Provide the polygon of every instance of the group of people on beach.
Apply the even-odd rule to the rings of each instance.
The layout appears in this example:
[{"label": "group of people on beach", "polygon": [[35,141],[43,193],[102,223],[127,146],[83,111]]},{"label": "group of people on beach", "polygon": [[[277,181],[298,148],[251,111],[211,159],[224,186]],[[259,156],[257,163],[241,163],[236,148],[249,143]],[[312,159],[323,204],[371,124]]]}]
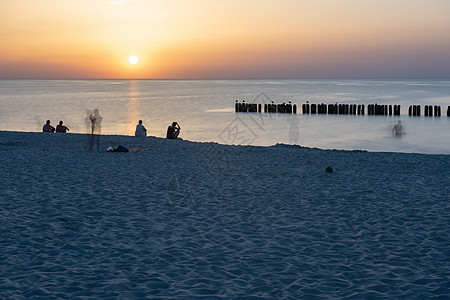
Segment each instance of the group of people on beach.
[{"label": "group of people on beach", "polygon": [[58,125],[57,124],[56,129],[50,124],[50,120],[47,120],[43,127],[43,132],[50,132],[55,133],[53,132],[61,133],[65,133],[70,130],[69,129],[69,128],[63,125],[63,121],[60,121]]},{"label": "group of people on beach", "polygon": [[[91,151],[92,149],[93,145],[96,141],[97,149],[99,149],[101,129],[101,123],[103,118],[101,116],[98,109],[94,109],[93,111],[87,111],[86,122],[87,129],[89,136],[89,143]],[[56,128],[52,126],[50,120],[47,120],[43,127],[42,131],[54,133],[54,132],[61,133],[66,133],[70,129],[64,125],[62,119],[56,127]],[[181,128],[177,122],[173,122],[167,129],[166,138],[171,139],[177,139],[180,133]],[[135,134],[136,137],[147,137],[147,130],[143,124],[143,120],[139,120],[139,121],[136,127]]]},{"label": "group of people on beach", "polygon": [[[179,134],[180,134],[181,128],[177,122],[173,122],[168,128],[166,134],[166,138],[170,139],[174,139],[178,138]],[[146,137],[147,135],[147,130],[143,124],[143,120],[139,120],[138,124],[136,125],[135,136],[138,137]]]},{"label": "group of people on beach", "polygon": [[[91,150],[96,141],[98,151],[100,143],[101,126],[102,118],[100,114],[98,109],[94,109],[93,112],[88,111],[88,114],[86,118],[86,122],[88,130],[89,138],[89,145]],[[42,131],[45,132],[55,133],[53,132],[62,133],[66,133],[70,129],[63,125],[63,120],[60,121],[56,128],[52,126],[50,120],[47,120],[43,127]]]}]

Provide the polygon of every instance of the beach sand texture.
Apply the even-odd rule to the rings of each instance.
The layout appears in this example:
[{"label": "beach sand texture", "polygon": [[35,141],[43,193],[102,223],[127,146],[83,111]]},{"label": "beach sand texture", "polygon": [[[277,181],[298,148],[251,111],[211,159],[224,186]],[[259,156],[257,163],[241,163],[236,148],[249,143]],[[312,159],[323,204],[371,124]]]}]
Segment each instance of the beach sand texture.
[{"label": "beach sand texture", "polygon": [[[88,298],[93,299],[117,298],[126,299],[271,299],[402,298],[443,299],[450,295],[450,236],[449,155],[434,155],[323,150],[283,145],[269,147],[229,146],[150,137],[143,139],[127,136],[101,136],[101,151],[86,150],[88,136],[80,134],[59,134],[0,132],[0,298],[27,299],[33,298],[58,299]],[[104,153],[108,146],[119,145],[150,149],[126,153]],[[327,166],[332,166],[332,174],[325,171]]]}]

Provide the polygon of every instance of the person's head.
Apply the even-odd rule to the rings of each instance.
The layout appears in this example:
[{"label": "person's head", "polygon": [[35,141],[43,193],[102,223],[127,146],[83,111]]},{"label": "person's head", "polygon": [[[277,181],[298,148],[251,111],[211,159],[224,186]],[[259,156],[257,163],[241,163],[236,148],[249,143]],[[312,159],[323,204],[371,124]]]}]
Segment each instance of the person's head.
[{"label": "person's head", "polygon": [[399,119],[398,124],[401,124],[401,120],[400,121]]},{"label": "person's head", "polygon": [[98,109],[94,109],[93,113],[96,115],[100,114],[99,113],[99,110]]},{"label": "person's head", "polygon": [[59,123],[59,125],[62,125],[63,123],[62,119]]},{"label": "person's head", "polygon": [[50,124],[50,120],[47,120],[46,123],[47,124],[49,125]]},{"label": "person's head", "polygon": [[172,125],[172,126],[176,126],[177,124],[177,122],[173,122]]},{"label": "person's head", "polygon": [[142,125],[142,120],[139,120],[139,124]]}]

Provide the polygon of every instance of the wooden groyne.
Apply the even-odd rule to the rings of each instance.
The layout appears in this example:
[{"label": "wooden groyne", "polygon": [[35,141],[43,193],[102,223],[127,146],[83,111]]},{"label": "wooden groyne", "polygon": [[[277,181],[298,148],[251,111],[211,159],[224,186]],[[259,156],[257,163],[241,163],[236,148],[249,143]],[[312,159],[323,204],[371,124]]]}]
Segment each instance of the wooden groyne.
[{"label": "wooden groyne", "polygon": [[241,103],[238,103],[236,100],[235,107],[235,112],[261,112],[261,104],[247,103],[245,101]]},{"label": "wooden groyne", "polygon": [[[440,117],[441,115],[441,107],[439,106],[426,105],[424,108],[424,116],[428,116],[432,117],[433,115],[437,117]],[[447,114],[448,116],[448,113]]]},{"label": "wooden groyne", "polygon": [[[302,105],[303,114],[323,114],[356,115],[364,115],[366,112],[366,108],[364,104],[327,104],[311,104],[307,103]],[[400,115],[400,105],[387,105],[369,104],[367,107],[367,115]]]},{"label": "wooden groyne", "polygon": [[[431,117],[440,117],[441,115],[441,107],[437,105],[434,106],[430,105],[425,105],[423,111],[424,116]],[[421,116],[421,106],[419,105],[411,105],[408,110],[408,115],[411,116]],[[447,116],[450,116],[449,112],[450,106],[449,107],[447,111]]]},{"label": "wooden groyne", "polygon": [[264,110],[264,113],[283,113],[296,114],[297,112],[297,108],[296,104],[288,103],[275,104],[275,103],[268,104],[264,104],[264,108],[263,109],[261,104],[249,103],[247,103],[244,101],[240,103],[236,99],[235,108],[235,112],[256,112],[260,113]]},{"label": "wooden groyne", "polygon": [[[301,105],[301,113],[306,114],[319,114],[342,115],[364,115],[366,112],[366,106],[363,104],[323,104],[311,104],[308,102]],[[235,108],[235,112],[280,113],[297,114],[297,105],[290,102],[286,103],[276,104],[275,103],[265,104],[246,103],[245,101],[239,102],[236,99]],[[380,105],[375,103],[367,105],[367,115],[401,116],[401,105]],[[441,107],[438,105],[425,105],[422,111],[421,105],[411,105],[408,109],[408,116],[421,116],[422,112],[424,116],[431,117],[441,117]],[[447,116],[450,116],[450,106],[447,107]]]},{"label": "wooden groyne", "polygon": [[400,115],[401,106],[399,105],[386,105],[370,104],[368,107],[368,115]]},{"label": "wooden groyne", "polygon": [[297,112],[297,108],[296,104],[287,103],[283,103],[279,104],[264,104],[264,112],[267,113],[285,113],[296,114]]}]

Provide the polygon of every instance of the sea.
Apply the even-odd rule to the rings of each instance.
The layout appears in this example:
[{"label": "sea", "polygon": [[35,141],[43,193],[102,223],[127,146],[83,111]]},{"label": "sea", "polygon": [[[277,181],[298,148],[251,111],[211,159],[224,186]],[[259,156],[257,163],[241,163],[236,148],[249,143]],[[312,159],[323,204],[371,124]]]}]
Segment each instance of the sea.
[{"label": "sea", "polygon": [[[447,110],[450,105],[450,79],[308,79],[240,80],[64,80],[2,79],[0,83],[0,131],[40,132],[47,119],[55,127],[61,119],[72,133],[86,133],[90,130],[86,119],[94,109],[98,109],[102,118],[102,134],[113,135],[133,135],[138,121],[142,120],[150,136],[165,137],[167,127],[176,120],[181,127],[180,138],[192,141],[240,145],[269,146],[277,144],[286,144],[325,149],[352,150],[365,150],[375,152],[393,152],[435,154],[450,154],[450,119],[447,115]],[[337,115],[303,114],[301,108],[304,103],[317,104],[365,104],[366,115]],[[291,102],[297,105],[297,114],[249,113],[235,113],[235,101],[260,104]],[[391,105],[401,105],[401,116],[375,116],[366,114],[368,104]],[[424,105],[441,106],[441,117],[423,116]],[[392,129],[399,120],[403,124],[405,134],[393,136]],[[409,116],[408,109],[412,105],[421,105],[421,116]]]}]

